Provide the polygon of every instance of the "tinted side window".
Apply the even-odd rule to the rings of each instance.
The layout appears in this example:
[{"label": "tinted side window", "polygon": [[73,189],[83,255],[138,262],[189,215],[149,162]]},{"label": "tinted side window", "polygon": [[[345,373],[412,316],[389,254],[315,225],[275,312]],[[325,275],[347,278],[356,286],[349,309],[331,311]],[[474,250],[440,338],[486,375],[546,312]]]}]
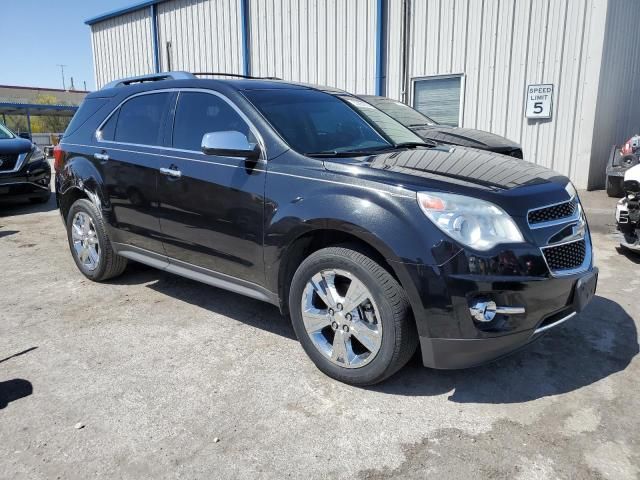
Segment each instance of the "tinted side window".
[{"label": "tinted side window", "polygon": [[98,133],[98,140],[112,141],[114,140],[115,130],[118,117],[120,109],[118,109],[108,120],[102,127]]},{"label": "tinted side window", "polygon": [[181,92],[179,98],[175,116],[173,135],[173,147],[188,150],[200,151],[202,139],[205,133],[224,131],[238,131],[249,136],[249,127],[236,111],[223,99],[215,95],[198,92]]},{"label": "tinted side window", "polygon": [[92,116],[105,105],[108,103],[108,99],[98,98],[85,98],[71,120],[65,131],[64,135],[68,136],[74,132],[88,120]]},{"label": "tinted side window", "polygon": [[141,144],[144,145],[162,145],[163,127],[171,97],[171,93],[158,93],[137,96],[129,100],[122,105],[119,112],[115,132],[115,141],[120,142]]}]

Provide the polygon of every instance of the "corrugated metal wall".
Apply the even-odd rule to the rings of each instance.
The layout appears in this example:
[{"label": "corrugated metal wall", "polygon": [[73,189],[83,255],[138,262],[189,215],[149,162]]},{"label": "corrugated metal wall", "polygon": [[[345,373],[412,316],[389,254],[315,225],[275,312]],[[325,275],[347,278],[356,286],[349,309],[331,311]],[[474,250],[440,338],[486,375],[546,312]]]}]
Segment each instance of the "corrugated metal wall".
[{"label": "corrugated metal wall", "polygon": [[96,86],[99,88],[113,79],[153,72],[153,54],[151,20],[150,9],[146,8],[103,21],[92,26],[91,31]]},{"label": "corrugated metal wall", "polygon": [[[463,74],[463,95],[462,126],[482,129],[503,135],[522,144],[526,159],[571,176],[579,187],[586,188],[591,154],[591,138],[583,132],[591,132],[595,116],[599,69],[605,24],[607,0],[533,0],[527,1],[505,0],[411,0],[409,71],[410,78],[448,74]],[[401,78],[397,73],[401,62],[402,0],[390,0],[388,17],[388,59],[387,94],[400,100],[402,91]],[[527,120],[524,114],[526,86],[534,83],[553,83],[555,87],[552,120]],[[408,95],[412,101],[412,84]]]},{"label": "corrugated metal wall", "polygon": [[[620,142],[640,127],[638,91],[639,46],[633,35],[640,20],[635,0],[408,0],[410,5],[408,75],[411,79],[435,75],[462,74],[461,126],[477,128],[503,135],[522,144],[527,159],[569,175],[580,188],[601,184],[610,143]],[[376,77],[377,0],[248,0],[250,66],[251,74],[333,86],[357,93],[375,93]],[[160,70],[170,67],[175,70],[243,72],[241,0],[169,0],[156,4]],[[153,71],[151,6],[91,25],[97,87],[115,78]],[[403,0],[387,0],[385,51],[386,60],[386,95],[402,99],[402,64]],[[527,120],[524,115],[526,86],[533,83],[554,83],[553,119],[547,120]],[[409,82],[407,96],[411,104],[413,84]]]},{"label": "corrugated metal wall", "polygon": [[[239,0],[173,0],[157,4],[157,15],[160,61],[160,70],[167,70],[169,66],[167,54],[171,56],[170,66],[172,70],[182,70],[194,72],[213,72],[242,73],[242,50],[240,4]],[[167,42],[171,42],[171,47],[167,50]]]},{"label": "corrugated metal wall", "polygon": [[289,80],[333,86],[353,92],[370,94],[375,92],[375,58],[376,0],[250,0],[251,73],[260,76],[275,76]]},{"label": "corrugated metal wall", "polygon": [[602,186],[605,167],[612,144],[621,144],[633,135],[640,132],[640,39],[637,32],[640,27],[640,8],[637,0],[614,0],[609,2],[603,58],[596,115],[596,123],[593,135],[593,152],[591,169],[589,179],[590,186]]}]

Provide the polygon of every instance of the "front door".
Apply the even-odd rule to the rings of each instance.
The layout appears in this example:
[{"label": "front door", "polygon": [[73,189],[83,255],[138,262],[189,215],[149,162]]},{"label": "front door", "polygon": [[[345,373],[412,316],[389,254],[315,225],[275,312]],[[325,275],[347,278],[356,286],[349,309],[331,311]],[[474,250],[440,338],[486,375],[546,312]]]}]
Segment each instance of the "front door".
[{"label": "front door", "polygon": [[179,93],[175,114],[172,138],[173,157],[164,160],[158,182],[158,191],[160,202],[160,220],[166,253],[171,259],[259,284],[264,284],[263,239],[263,222],[265,175],[264,163],[247,161],[241,158],[206,155],[199,150],[204,133],[227,131],[239,131],[248,136],[252,136],[248,123],[229,101],[218,94],[186,90]]},{"label": "front door", "polygon": [[176,95],[173,91],[138,95],[129,99],[116,110],[97,133],[99,152],[94,156],[95,162],[100,164],[111,216],[111,224],[114,228],[113,237],[114,242],[130,245],[157,253],[164,254],[159,221],[157,215],[158,196],[157,185],[169,112]]}]

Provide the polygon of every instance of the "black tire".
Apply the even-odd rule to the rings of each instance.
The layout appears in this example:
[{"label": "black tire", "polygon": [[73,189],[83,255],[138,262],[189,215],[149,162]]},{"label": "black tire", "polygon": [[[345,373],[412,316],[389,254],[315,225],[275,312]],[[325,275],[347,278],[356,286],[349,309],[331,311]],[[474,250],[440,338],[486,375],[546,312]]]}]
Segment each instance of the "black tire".
[{"label": "black tire", "polygon": [[51,192],[46,193],[48,194],[38,196],[36,197],[29,198],[29,201],[34,204],[43,204],[48,202],[50,198],[51,194]]},{"label": "black tire", "polygon": [[[395,373],[406,364],[415,352],[418,341],[417,334],[408,299],[404,290],[391,274],[368,256],[352,248],[344,247],[330,247],[317,251],[304,260],[298,268],[292,279],[289,297],[289,309],[294,329],[299,340],[306,353],[320,370],[327,375],[342,382],[358,386],[364,386],[381,382]],[[328,269],[340,269],[355,275],[371,293],[379,314],[379,321],[382,325],[381,345],[377,353],[370,362],[358,368],[348,368],[335,364],[318,350],[307,333],[302,316],[302,308],[301,304],[305,288],[310,279],[319,272]]]},{"label": "black tire", "polygon": [[606,176],[606,192],[609,197],[621,198],[624,194],[622,187],[622,177],[616,177]]},{"label": "black tire", "polygon": [[[72,256],[79,270],[88,278],[93,281],[100,282],[116,277],[123,273],[127,265],[127,259],[117,255],[113,249],[109,238],[107,234],[102,216],[99,211],[93,203],[86,199],[79,199],[70,208],[66,221],[68,241]],[[72,232],[72,222],[78,212],[84,212],[90,217],[93,223],[99,246],[99,259],[97,267],[93,270],[88,269],[80,260],[73,245]]]}]

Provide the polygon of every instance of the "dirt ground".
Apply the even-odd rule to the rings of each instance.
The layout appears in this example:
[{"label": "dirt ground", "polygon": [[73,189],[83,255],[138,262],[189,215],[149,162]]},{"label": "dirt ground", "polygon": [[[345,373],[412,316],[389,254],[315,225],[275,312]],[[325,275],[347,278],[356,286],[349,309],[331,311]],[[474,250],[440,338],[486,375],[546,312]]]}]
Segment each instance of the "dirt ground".
[{"label": "dirt ground", "polygon": [[553,331],[527,349],[491,365],[463,371],[436,371],[422,368],[417,359],[386,383],[367,389],[349,387],[325,377],[310,362],[295,339],[291,326],[272,306],[138,265],[131,265],[123,276],[106,284],[92,284],[77,271],[67,247],[65,233],[53,200],[46,206],[0,205],[0,477],[5,478],[261,478],[385,478],[634,479],[640,477],[640,362],[637,355],[640,318],[640,259],[618,253],[612,231],[614,201],[599,192],[582,194],[592,228],[600,279],[597,296],[588,310]]}]

